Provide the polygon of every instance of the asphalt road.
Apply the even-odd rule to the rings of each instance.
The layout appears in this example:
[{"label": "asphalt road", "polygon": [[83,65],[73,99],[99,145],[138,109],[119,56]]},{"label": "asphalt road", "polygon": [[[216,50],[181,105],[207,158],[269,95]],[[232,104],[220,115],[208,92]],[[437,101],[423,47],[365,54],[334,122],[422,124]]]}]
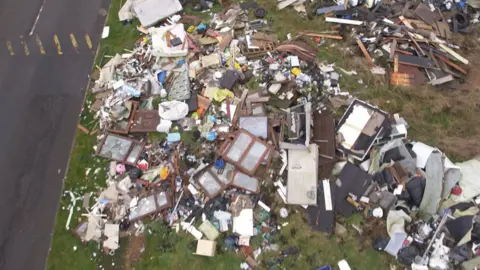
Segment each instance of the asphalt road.
[{"label": "asphalt road", "polygon": [[[49,248],[57,209],[67,165],[76,127],[96,49],[106,17],[101,13],[108,8],[109,0],[0,0],[0,113],[1,117],[0,136],[0,269],[13,270],[27,270],[44,269]],[[33,35],[29,35],[42,4],[44,4]]]}]

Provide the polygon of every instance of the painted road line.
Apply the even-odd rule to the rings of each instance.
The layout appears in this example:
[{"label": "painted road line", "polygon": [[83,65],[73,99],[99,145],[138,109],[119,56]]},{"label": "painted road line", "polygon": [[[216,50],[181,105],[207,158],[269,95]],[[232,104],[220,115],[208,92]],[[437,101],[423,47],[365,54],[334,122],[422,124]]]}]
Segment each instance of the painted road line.
[{"label": "painted road line", "polygon": [[57,35],[54,35],[54,42],[57,49],[58,54],[61,55],[63,54],[61,47],[61,44],[60,43]]},{"label": "painted road line", "polygon": [[15,55],[12,44],[11,45],[11,41],[8,40],[6,44],[7,44],[7,47],[11,56],[14,56]]},{"label": "painted road line", "polygon": [[21,42],[23,44],[24,48],[25,55],[28,56],[30,53],[26,42],[24,41],[23,36],[20,36]]},{"label": "painted road line", "polygon": [[41,41],[39,36],[38,35],[37,33],[36,38],[36,42],[40,50],[40,52],[43,56],[44,54],[45,56],[46,52]]},{"label": "painted road line", "polygon": [[47,0],[44,0],[40,8],[36,18],[29,34],[31,36],[33,33],[39,20],[41,14],[46,1]]},{"label": "painted road line", "polygon": [[73,46],[76,52],[79,53],[78,49],[78,45],[74,35],[72,34],[74,33],[70,33],[70,38]]},{"label": "painted road line", "polygon": [[89,49],[91,50],[93,46],[92,45],[91,39],[90,38],[88,34],[86,34],[85,37],[86,42]]}]

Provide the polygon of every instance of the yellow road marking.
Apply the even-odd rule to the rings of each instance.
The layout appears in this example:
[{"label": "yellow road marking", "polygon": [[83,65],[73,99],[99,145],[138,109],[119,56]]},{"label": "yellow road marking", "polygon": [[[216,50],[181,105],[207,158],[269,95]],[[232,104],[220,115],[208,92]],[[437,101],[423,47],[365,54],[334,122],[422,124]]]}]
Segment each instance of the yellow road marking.
[{"label": "yellow road marking", "polygon": [[40,52],[43,56],[44,54],[45,56],[46,52],[40,39],[37,33],[36,38],[36,42],[40,50]]},{"label": "yellow road marking", "polygon": [[7,47],[11,56],[14,56],[15,55],[12,44],[11,45],[11,41],[8,40],[6,44],[7,44]]},{"label": "yellow road marking", "polygon": [[20,36],[21,42],[22,43],[24,47],[24,51],[27,57],[30,53],[28,47],[26,43],[23,38],[23,36]]},{"label": "yellow road marking", "polygon": [[63,53],[61,49],[61,45],[57,36],[58,35],[54,35],[54,42],[57,49],[58,54],[60,55],[64,54]]},{"label": "yellow road marking", "polygon": [[71,41],[74,48],[77,52],[78,54],[78,45],[74,35],[73,34],[72,32],[70,35],[70,37]]},{"label": "yellow road marking", "polygon": [[91,50],[93,46],[92,45],[91,39],[90,38],[88,34],[86,34],[85,37],[85,39],[89,49]]}]

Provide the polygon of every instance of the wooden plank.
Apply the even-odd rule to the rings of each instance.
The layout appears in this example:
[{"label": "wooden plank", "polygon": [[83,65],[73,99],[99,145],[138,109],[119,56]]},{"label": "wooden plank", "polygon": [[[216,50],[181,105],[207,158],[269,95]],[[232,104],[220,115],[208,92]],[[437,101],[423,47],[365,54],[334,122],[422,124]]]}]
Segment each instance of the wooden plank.
[{"label": "wooden plank", "polygon": [[333,17],[326,17],[326,22],[330,22],[342,24],[358,25],[362,25],[363,23],[363,21],[353,20],[345,19],[341,19]]},{"label": "wooden plank", "polygon": [[237,108],[235,112],[234,116],[232,120],[232,124],[235,125],[239,117],[240,112],[242,109],[245,103],[246,99],[248,95],[249,90],[247,89],[245,89],[242,94],[241,97],[239,104],[237,104]]},{"label": "wooden plank", "polygon": [[397,73],[398,71],[399,60],[399,56],[397,54],[394,58],[394,72]]},{"label": "wooden plank", "polygon": [[338,35],[321,34],[313,33],[304,32],[300,32],[299,34],[304,36],[315,37],[326,38],[342,40],[343,38],[342,36]]},{"label": "wooden plank", "polygon": [[461,62],[467,65],[469,65],[469,60],[466,59],[454,51],[443,44],[438,44],[438,46],[454,57]]},{"label": "wooden plank", "polygon": [[443,62],[444,62],[450,66],[461,72],[466,75],[469,73],[467,71],[456,64],[452,62],[443,56],[437,53],[434,53],[434,55],[438,58]]},{"label": "wooden plank", "polygon": [[413,53],[411,52],[406,51],[398,49],[397,49],[394,51],[402,54],[411,55],[413,56]]},{"label": "wooden plank", "polygon": [[411,39],[416,46],[419,50],[424,57],[426,55],[422,48],[419,45],[412,34],[408,32],[407,33],[411,38]]},{"label": "wooden plank", "polygon": [[437,68],[440,68],[440,66],[438,62],[433,53],[433,50],[430,46],[429,51],[429,55],[431,59],[432,59],[434,63]]},{"label": "wooden plank", "polygon": [[277,9],[280,10],[284,9],[284,8],[289,6],[298,1],[299,0],[284,0],[286,1],[279,2],[277,5]]},{"label": "wooden plank", "polygon": [[90,131],[83,126],[84,125],[78,124],[77,123],[77,128],[79,129],[86,134],[89,135]]},{"label": "wooden plank", "polygon": [[392,42],[392,44],[390,46],[390,50],[389,59],[392,60],[394,59],[395,52],[397,45],[397,40],[394,39]]},{"label": "wooden plank", "polygon": [[268,102],[270,99],[270,97],[257,97],[253,98],[247,98],[246,101],[252,103],[259,103]]},{"label": "wooden plank", "polygon": [[357,43],[359,46],[362,52],[367,60],[369,64],[373,66],[373,61],[369,54],[367,50],[360,39],[357,39]]}]

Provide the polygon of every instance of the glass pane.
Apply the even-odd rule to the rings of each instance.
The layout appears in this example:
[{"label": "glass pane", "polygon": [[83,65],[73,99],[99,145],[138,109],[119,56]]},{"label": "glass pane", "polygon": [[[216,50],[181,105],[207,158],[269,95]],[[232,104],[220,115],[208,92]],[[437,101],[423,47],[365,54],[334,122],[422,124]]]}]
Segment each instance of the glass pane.
[{"label": "glass pane", "polygon": [[108,134],[104,143],[101,148],[99,152],[99,155],[107,158],[119,160],[125,160],[127,154],[133,142],[130,140],[123,138],[119,136]]},{"label": "glass pane", "polygon": [[130,212],[129,218],[130,220],[146,215],[156,212],[157,208],[155,202],[154,194],[150,196],[146,197],[139,200],[137,207]]},{"label": "glass pane", "polygon": [[[223,184],[228,185],[231,180],[231,177],[235,169],[234,165],[230,163],[226,163],[225,168],[224,168],[222,173],[220,174],[217,173],[217,175],[220,180]],[[216,169],[212,169],[214,173],[216,171],[217,171]]]},{"label": "glass pane", "polygon": [[209,195],[210,196],[218,192],[221,188],[221,186],[220,185],[208,171],[201,176],[200,177],[198,181],[205,190],[208,196]]},{"label": "glass pane", "polygon": [[134,164],[137,160],[137,158],[142,150],[143,148],[144,147],[140,144],[135,144],[127,159],[127,162]]},{"label": "glass pane", "polygon": [[227,155],[227,157],[236,162],[238,162],[240,158],[248,147],[252,140],[252,138],[244,133],[240,133],[235,142],[234,142]]},{"label": "glass pane", "polygon": [[265,145],[259,142],[255,142],[253,146],[245,157],[241,163],[241,166],[248,170],[253,170],[255,167],[257,163],[259,163],[261,156],[265,153],[266,149],[267,149]]},{"label": "glass pane", "polygon": [[258,187],[258,180],[240,172],[237,172],[234,177],[233,182],[232,184],[238,187],[252,191],[256,191]]},{"label": "glass pane", "polygon": [[165,192],[163,192],[157,195],[157,201],[158,207],[162,208],[168,205],[168,203],[167,196]]}]

